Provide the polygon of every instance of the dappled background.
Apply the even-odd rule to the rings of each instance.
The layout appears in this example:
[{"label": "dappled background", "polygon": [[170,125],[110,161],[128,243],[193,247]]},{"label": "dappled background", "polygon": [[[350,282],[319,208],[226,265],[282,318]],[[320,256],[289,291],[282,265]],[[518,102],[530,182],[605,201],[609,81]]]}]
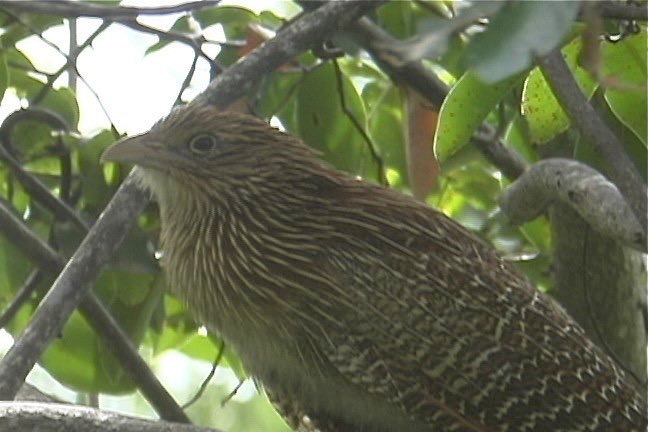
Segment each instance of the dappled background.
[{"label": "dappled background", "polygon": [[[574,2],[528,2],[523,4],[473,5],[467,2],[400,1],[379,6],[363,23],[267,73],[237,105],[302,138],[336,168],[406,192],[451,216],[489,242],[530,277],[540,290],[553,291],[552,226],[544,215],[519,227],[512,226],[496,204],[502,190],[534,163],[551,155],[577,159],[605,172],[606,162],[555,96],[550,76],[533,62],[558,46],[572,77],[623,146],[622,151],[643,179],[646,175],[646,17],[615,15],[607,9],[594,10]],[[100,2],[101,8],[42,12],[0,3],[0,84],[3,151],[0,166],[0,202],[61,256],[69,258],[128,173],[127,167],[99,164],[100,153],[120,136],[144,131],[172,108],[195,97],[223,70],[262,44],[302,11],[294,2],[196,2],[166,11],[163,2]],[[235,354],[197,324],[174,298],[166,294],[157,245],[159,222],[155,205],[150,203],[112,261],[98,277],[93,290],[113,314],[179,404],[200,396],[187,410],[193,422],[229,431],[288,430],[243,370]],[[59,337],[45,353],[27,381],[63,400],[147,416],[156,416],[125,371],[81,314],[76,311]],[[7,235],[0,237],[0,303],[3,309],[1,341],[5,351],[25,327],[55,277],[33,262],[33,258]],[[636,345],[645,358],[645,331],[636,340],[608,341],[595,324],[592,331],[616,352],[629,370],[637,370]],[[117,5],[143,7],[118,14],[107,11]],[[42,188],[28,186],[19,173],[37,179]],[[593,302],[605,302],[605,295],[592,294]],[[597,312],[588,312],[586,320],[596,322]]]}]

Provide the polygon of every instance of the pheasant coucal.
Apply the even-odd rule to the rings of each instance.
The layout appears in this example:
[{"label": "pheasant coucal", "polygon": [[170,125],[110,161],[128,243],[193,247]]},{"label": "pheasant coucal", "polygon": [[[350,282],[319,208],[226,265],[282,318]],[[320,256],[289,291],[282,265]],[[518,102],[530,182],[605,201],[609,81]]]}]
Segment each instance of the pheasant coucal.
[{"label": "pheasant coucal", "polygon": [[405,195],[334,170],[296,138],[248,115],[223,112],[208,106],[192,104],[175,110],[145,134],[122,140],[104,152],[103,160],[139,164],[142,182],[158,200],[161,214],[163,259],[172,292],[185,302],[198,320],[220,335],[236,350],[250,374],[260,381],[294,427],[325,432],[538,431],[646,431],[645,400],[612,360],[588,340],[579,326],[550,298],[534,289],[528,280],[496,255],[490,246],[441,213]]}]

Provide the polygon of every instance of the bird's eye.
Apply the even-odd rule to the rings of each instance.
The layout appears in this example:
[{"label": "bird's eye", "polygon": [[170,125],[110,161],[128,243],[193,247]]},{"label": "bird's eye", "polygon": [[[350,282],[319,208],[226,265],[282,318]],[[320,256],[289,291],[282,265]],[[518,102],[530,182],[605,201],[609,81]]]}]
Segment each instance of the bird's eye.
[{"label": "bird's eye", "polygon": [[218,140],[215,136],[207,134],[201,134],[192,138],[189,143],[189,149],[194,153],[198,155],[205,155],[211,153],[216,147],[218,143]]}]

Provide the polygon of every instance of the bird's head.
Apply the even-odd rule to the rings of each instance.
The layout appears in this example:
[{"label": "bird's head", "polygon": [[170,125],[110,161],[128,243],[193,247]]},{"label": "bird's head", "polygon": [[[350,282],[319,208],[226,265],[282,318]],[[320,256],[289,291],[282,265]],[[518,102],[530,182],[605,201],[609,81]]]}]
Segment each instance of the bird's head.
[{"label": "bird's head", "polygon": [[211,106],[199,105],[188,105],[176,109],[156,124],[146,133],[122,139],[107,149],[102,156],[102,161],[131,163],[141,167],[141,179],[145,186],[149,187],[162,204],[168,199],[175,203],[187,194],[218,195],[232,191],[236,193],[287,175],[291,168],[297,165],[315,161],[314,152],[295,138],[276,129],[261,120],[249,115],[223,111]]}]

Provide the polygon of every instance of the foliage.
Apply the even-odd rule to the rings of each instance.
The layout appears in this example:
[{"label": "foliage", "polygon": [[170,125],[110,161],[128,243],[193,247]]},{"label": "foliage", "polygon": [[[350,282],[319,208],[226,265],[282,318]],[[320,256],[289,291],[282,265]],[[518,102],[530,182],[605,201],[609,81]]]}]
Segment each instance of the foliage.
[{"label": "foliage", "polygon": [[[483,121],[492,126],[511,148],[531,163],[542,157],[549,143],[571,128],[569,117],[564,114],[541,70],[534,66],[535,55],[544,54],[559,45],[584,93],[606,106],[636,165],[645,171],[646,149],[646,27],[637,25],[631,32],[611,20],[604,32],[610,37],[599,44],[586,33],[588,23],[576,22],[578,2],[561,2],[552,6],[534,2],[512,3],[493,16],[491,25],[470,26],[450,34],[441,56],[425,59],[428,65],[453,86],[440,110],[436,136],[425,137],[431,153],[433,144],[442,169],[426,202],[457,219],[500,250],[503,255],[518,262],[522,270],[542,289],[550,289],[548,278],[551,245],[548,223],[543,217],[519,229],[511,228],[498,212],[496,199],[508,180],[469,143]],[[337,168],[376,182],[385,180],[407,194],[412,188],[407,160],[408,113],[404,109],[407,83],[394,83],[375,61],[357,52],[331,61],[308,52],[269,75],[249,94],[247,102],[258,115],[271,118],[321,152],[322,157]],[[2,144],[21,162],[21,166],[89,223],[97,219],[126,173],[124,167],[99,165],[99,156],[117,137],[113,128],[82,137],[78,132],[80,110],[75,89],[51,84],[57,76],[40,72],[16,43],[64,23],[62,19],[45,15],[0,13],[0,96],[16,95],[24,107],[41,107],[66,124],[65,129],[26,115],[7,136],[6,126],[2,126]],[[112,264],[98,277],[94,289],[134,341],[154,357],[167,350],[176,350],[198,359],[213,361],[218,343],[197,333],[198,327],[179,303],[163,293],[164,283],[155,257],[159,222],[153,205],[141,216],[138,228],[130,233]],[[40,364],[60,382],[81,392],[121,394],[134,391],[134,386],[82,317],[75,314],[60,337],[43,356]],[[226,41],[211,64],[226,68],[255,46],[253,24],[276,32],[286,20],[272,11],[255,12],[241,7],[218,6],[180,16],[170,30],[192,36],[216,26],[222,29]],[[30,229],[68,258],[85,234],[78,226],[53,215],[39,196],[25,189],[8,165],[0,163],[0,199],[9,205]],[[452,2],[392,2],[380,8],[372,18],[388,33],[404,39],[434,33],[434,24],[456,13]],[[36,266],[4,237],[0,237],[0,302],[8,305]],[[23,331],[52,279],[45,277],[6,328],[15,337]],[[187,41],[162,36],[147,49],[147,55]],[[589,161],[593,152],[582,142],[569,156]],[[234,353],[228,352],[223,363],[244,374]],[[549,6],[560,20],[549,25],[546,10]],[[511,33],[501,23],[516,23]],[[195,48],[202,62],[204,53]],[[341,47],[351,42],[339,40]]]}]

